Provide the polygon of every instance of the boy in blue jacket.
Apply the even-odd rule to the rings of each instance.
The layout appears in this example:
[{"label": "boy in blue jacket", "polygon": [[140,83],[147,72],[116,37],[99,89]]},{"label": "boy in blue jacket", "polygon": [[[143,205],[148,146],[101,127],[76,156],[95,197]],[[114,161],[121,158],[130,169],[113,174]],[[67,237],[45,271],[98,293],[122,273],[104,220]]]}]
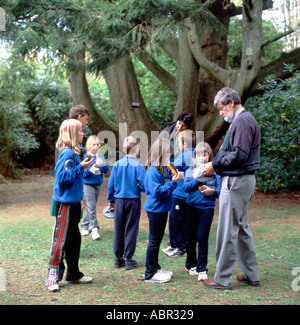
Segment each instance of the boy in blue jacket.
[{"label": "boy in blue jacket", "polygon": [[[195,169],[192,165],[187,171],[183,186],[184,191],[188,193],[187,200],[187,214],[189,219],[188,228],[188,240],[186,265],[186,270],[192,275],[198,275],[198,281],[207,279],[207,266],[208,242],[210,229],[213,218],[215,205],[215,199],[219,197],[220,191],[220,175],[214,174],[215,178],[207,183],[199,183],[195,176]],[[199,165],[212,161],[213,157],[212,150],[208,143],[200,143],[196,148],[194,152],[194,156]],[[196,245],[198,242],[198,253],[196,257]]]},{"label": "boy in blue jacket", "polygon": [[108,183],[108,196],[109,206],[114,209],[114,239],[113,248],[115,256],[115,262],[114,267],[117,268],[124,266],[127,271],[137,266],[137,262],[132,259],[136,248],[136,244],[139,227],[139,223],[141,212],[141,192],[145,192],[144,185],[145,168],[138,162],[137,158],[139,151],[137,140],[134,137],[130,136],[123,141],[123,152],[127,155],[122,159],[117,161],[112,170]]}]

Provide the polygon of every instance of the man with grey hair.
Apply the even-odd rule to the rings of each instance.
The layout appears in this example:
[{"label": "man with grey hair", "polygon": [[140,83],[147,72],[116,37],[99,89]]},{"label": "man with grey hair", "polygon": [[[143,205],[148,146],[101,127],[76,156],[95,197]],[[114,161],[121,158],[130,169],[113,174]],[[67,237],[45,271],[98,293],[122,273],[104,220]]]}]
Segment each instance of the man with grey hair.
[{"label": "man with grey hair", "polygon": [[260,165],[259,148],[260,150],[260,132],[258,124],[253,115],[242,107],[239,94],[231,88],[225,87],[218,92],[214,100],[214,106],[219,110],[225,121],[229,122],[230,126],[225,136],[222,146],[214,159],[211,163],[206,164],[204,171],[205,176],[211,175],[215,170],[221,177],[221,191],[219,199],[219,217],[216,244],[216,271],[213,279],[208,279],[204,281],[205,285],[211,288],[220,289],[232,289],[232,279],[236,258],[241,269],[244,274],[237,276],[238,281],[252,286],[260,286],[258,268],[255,253],[252,234],[248,222],[248,205],[254,193],[256,183],[255,176],[255,171],[259,169]]}]

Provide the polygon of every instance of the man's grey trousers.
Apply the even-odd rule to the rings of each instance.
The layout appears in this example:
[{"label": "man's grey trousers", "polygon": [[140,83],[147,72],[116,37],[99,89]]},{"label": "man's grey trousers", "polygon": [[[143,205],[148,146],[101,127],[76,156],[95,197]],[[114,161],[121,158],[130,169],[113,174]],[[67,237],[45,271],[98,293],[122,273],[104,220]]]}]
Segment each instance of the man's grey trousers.
[{"label": "man's grey trousers", "polygon": [[248,221],[248,205],[254,193],[256,182],[254,173],[249,175],[233,176],[225,176],[221,177],[221,191],[219,199],[219,217],[216,241],[216,269],[214,281],[224,286],[232,287],[232,278],[236,259],[246,278],[251,281],[259,281],[259,275],[252,234]]}]

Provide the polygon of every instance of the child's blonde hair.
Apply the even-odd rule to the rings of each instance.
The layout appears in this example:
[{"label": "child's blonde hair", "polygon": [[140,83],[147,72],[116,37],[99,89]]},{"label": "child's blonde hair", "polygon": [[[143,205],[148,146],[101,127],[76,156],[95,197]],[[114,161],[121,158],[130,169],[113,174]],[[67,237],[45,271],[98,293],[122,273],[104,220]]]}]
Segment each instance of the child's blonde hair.
[{"label": "child's blonde hair", "polygon": [[100,142],[97,136],[93,135],[89,136],[86,143],[86,147],[87,151],[89,151],[92,145],[93,141],[93,140],[99,143],[100,145]]},{"label": "child's blonde hair", "polygon": [[194,157],[195,157],[201,154],[204,155],[206,153],[208,153],[209,157],[209,161],[212,161],[214,158],[213,152],[211,146],[206,142],[202,142],[198,144],[194,151]]},{"label": "child's blonde hair", "polygon": [[78,134],[80,129],[82,128],[82,123],[75,119],[68,119],[63,121],[60,127],[59,137],[56,146],[60,153],[64,148],[69,148],[74,151],[75,154],[79,155],[81,150],[81,146],[79,142]]}]

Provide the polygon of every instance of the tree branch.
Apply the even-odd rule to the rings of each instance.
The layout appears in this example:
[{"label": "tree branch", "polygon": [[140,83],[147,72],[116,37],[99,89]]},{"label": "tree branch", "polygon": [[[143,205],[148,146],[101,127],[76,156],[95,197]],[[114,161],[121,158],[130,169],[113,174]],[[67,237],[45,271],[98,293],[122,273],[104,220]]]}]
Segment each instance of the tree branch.
[{"label": "tree branch", "polygon": [[273,74],[277,80],[282,80],[291,77],[291,72],[284,70],[284,64],[293,64],[295,70],[300,70],[300,48],[296,48],[296,49],[292,51],[287,53],[283,53],[279,58],[271,62],[259,71],[256,81],[252,86],[248,93],[246,95],[247,99],[249,97],[255,96],[263,92],[258,85],[263,83],[267,76]]},{"label": "tree branch", "polygon": [[295,28],[291,28],[286,31],[271,38],[262,43],[261,48],[265,47],[265,46],[286,36],[300,29],[300,24],[298,24]]},{"label": "tree branch", "polygon": [[248,91],[252,84],[256,78],[258,73],[261,68],[261,49],[262,19],[262,15],[263,3],[260,1],[256,1],[254,6],[250,0],[245,3],[243,10],[242,23],[243,29],[242,54],[240,68],[238,72],[237,78],[233,81],[232,88],[234,89],[241,95]]},{"label": "tree branch", "polygon": [[[101,111],[97,109],[89,91],[88,82],[87,82],[85,69],[81,68],[76,71],[69,71],[69,77],[70,87],[73,101],[75,105],[82,104],[88,108],[89,112],[89,126],[93,133],[93,134],[97,134],[103,130],[111,131],[118,136],[119,131],[117,126],[107,118],[104,115]],[[76,60],[78,65],[84,65],[85,55],[84,53],[80,53],[75,57],[69,60]]]},{"label": "tree branch", "polygon": [[[236,7],[231,1],[225,8],[231,17],[237,16],[242,14],[243,8],[242,6]],[[272,9],[273,7],[273,0],[263,0],[263,10]]]},{"label": "tree branch", "polygon": [[209,71],[211,75],[215,77],[217,80],[221,81],[224,85],[229,86],[231,81],[231,72],[225,69],[224,69],[215,63],[208,60],[201,50],[200,42],[195,25],[189,21],[189,29],[187,32],[189,44],[191,50],[193,54],[195,59],[199,65]]},{"label": "tree branch", "polygon": [[160,66],[159,64],[155,59],[144,52],[140,52],[137,56],[140,61],[157,77],[160,81],[168,87],[176,94],[176,77]]},{"label": "tree branch", "polygon": [[175,38],[171,38],[169,37],[166,42],[161,43],[161,46],[164,51],[172,58],[177,61],[178,61],[178,40],[174,37]]}]

